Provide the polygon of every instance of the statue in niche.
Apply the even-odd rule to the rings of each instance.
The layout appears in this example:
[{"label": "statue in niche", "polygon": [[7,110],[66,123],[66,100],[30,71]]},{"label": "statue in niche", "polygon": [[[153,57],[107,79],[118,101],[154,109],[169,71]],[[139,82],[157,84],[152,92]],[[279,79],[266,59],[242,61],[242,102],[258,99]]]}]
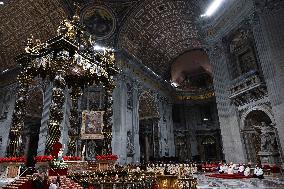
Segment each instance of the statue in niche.
[{"label": "statue in niche", "polygon": [[245,30],[240,30],[240,31],[236,33],[230,44],[230,49],[231,53],[233,53],[237,50],[242,47],[247,43],[249,36],[249,32]]},{"label": "statue in niche", "polygon": [[96,155],[97,155],[96,148],[97,150],[97,146],[95,141],[94,140],[90,140],[89,142],[88,140],[87,146],[88,144],[87,152],[87,156],[89,160],[94,160]]},{"label": "statue in niche", "polygon": [[132,140],[132,135],[131,131],[127,131],[127,156],[129,157],[133,157],[134,153],[135,155],[135,150]]},{"label": "statue in niche", "polygon": [[273,152],[277,151],[277,147],[278,148],[275,130],[275,127],[271,124],[266,124],[265,122],[261,122],[261,124],[260,126],[254,125],[253,127],[258,130],[260,131],[261,143],[261,151],[264,152]]},{"label": "statue in niche", "polygon": [[169,150],[168,141],[165,137],[164,139],[165,143],[165,156],[168,157],[169,155]]}]

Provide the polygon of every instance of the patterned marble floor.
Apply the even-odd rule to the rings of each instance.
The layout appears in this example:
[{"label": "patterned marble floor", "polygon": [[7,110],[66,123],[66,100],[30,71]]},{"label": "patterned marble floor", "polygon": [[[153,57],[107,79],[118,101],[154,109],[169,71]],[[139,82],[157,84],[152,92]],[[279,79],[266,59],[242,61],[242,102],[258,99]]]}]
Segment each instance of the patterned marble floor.
[{"label": "patterned marble floor", "polygon": [[[266,178],[262,180],[256,179],[242,179],[238,180],[230,179],[217,179],[204,176],[206,175],[200,174],[202,175],[195,175],[195,176],[198,180],[198,184],[197,188],[200,189],[284,189],[284,178],[281,179],[277,178]],[[13,181],[15,179],[6,179],[0,178],[0,188],[8,183]]]},{"label": "patterned marble floor", "polygon": [[15,180],[12,178],[0,178],[0,188],[1,188],[11,182]]},{"label": "patterned marble floor", "polygon": [[256,179],[255,178],[249,179],[220,179],[207,177],[204,175],[196,175],[196,176],[198,180],[198,189],[249,189],[284,189],[284,179],[274,178],[270,178],[268,177],[262,180]]}]

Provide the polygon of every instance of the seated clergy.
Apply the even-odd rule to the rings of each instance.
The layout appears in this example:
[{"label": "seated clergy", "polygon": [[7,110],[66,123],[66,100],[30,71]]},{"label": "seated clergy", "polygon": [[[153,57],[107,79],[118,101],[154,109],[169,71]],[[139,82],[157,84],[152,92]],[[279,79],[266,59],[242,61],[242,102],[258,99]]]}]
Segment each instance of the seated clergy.
[{"label": "seated clergy", "polygon": [[233,164],[233,173],[236,174],[238,173],[238,169],[237,164]]},{"label": "seated clergy", "polygon": [[250,168],[251,167],[247,166],[244,171],[244,176],[249,176],[250,174]]},{"label": "seated clergy", "polygon": [[244,165],[240,165],[238,171],[239,174],[244,174],[245,166]]},{"label": "seated clergy", "polygon": [[229,167],[228,168],[228,174],[234,174],[234,166],[232,162],[231,162]]},{"label": "seated clergy", "polygon": [[260,166],[256,166],[256,168],[254,170],[254,177],[256,178],[263,179],[264,178],[263,175],[264,174],[262,168]]},{"label": "seated clergy", "polygon": [[224,168],[225,168],[223,164],[220,164],[219,167],[219,172],[220,174],[224,173]]},{"label": "seated clergy", "polygon": [[226,164],[224,165],[223,166],[224,173],[228,173],[229,166]]}]

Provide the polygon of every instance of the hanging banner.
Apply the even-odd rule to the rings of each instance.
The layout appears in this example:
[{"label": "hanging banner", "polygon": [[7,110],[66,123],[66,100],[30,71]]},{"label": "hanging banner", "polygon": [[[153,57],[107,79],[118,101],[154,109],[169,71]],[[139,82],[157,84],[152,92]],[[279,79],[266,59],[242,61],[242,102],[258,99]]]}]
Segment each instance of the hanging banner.
[{"label": "hanging banner", "polygon": [[81,135],[81,139],[103,139],[104,137],[102,133],[103,125],[103,119],[104,111],[94,111],[84,110],[82,113],[82,120]]}]

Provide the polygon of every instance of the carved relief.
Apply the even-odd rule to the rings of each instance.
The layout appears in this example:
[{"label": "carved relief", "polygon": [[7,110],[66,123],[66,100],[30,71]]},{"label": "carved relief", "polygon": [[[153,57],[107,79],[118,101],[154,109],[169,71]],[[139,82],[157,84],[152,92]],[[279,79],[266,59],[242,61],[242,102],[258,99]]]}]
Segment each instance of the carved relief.
[{"label": "carved relief", "polygon": [[264,123],[266,122],[261,122],[261,124],[259,125],[253,125],[254,128],[260,133],[261,143],[261,151],[264,152],[273,152],[278,151],[278,148],[276,136],[276,130],[274,126],[275,125],[269,124]]},{"label": "carved relief", "polygon": [[282,8],[284,8],[284,5],[282,0],[254,0],[256,9],[259,12],[264,12],[268,13],[273,11],[271,10],[278,10]]},{"label": "carved relief", "polygon": [[131,83],[126,83],[127,91],[127,107],[128,109],[132,109],[133,107],[133,84]]},{"label": "carved relief", "polygon": [[258,69],[256,56],[254,51],[254,47],[252,35],[252,32],[248,29],[247,28],[243,29],[241,28],[228,38],[228,42],[230,55],[230,66],[233,70],[233,77],[237,77],[247,73],[251,71],[257,71]]}]

